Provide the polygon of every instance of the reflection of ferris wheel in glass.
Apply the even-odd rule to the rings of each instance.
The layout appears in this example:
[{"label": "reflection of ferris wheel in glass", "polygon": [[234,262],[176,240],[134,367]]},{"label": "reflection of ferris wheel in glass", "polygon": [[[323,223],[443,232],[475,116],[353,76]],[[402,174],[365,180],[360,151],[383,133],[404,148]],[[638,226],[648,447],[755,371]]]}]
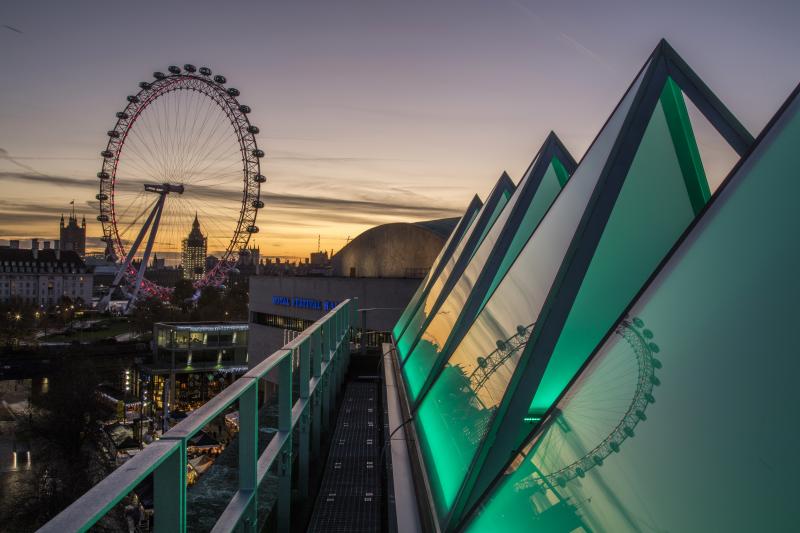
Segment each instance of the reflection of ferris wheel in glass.
[{"label": "reflection of ferris wheel in glass", "polygon": [[206,241],[207,253],[218,257],[218,262],[193,283],[196,288],[220,285],[235,266],[240,254],[245,254],[250,235],[259,231],[256,222],[257,211],[264,205],[260,198],[260,186],[267,180],[260,172],[260,160],[265,153],[257,147],[255,136],[260,130],[248,121],[249,106],[238,103],[239,89],[225,86],[227,80],[221,75],[212,76],[211,69],[186,64],[183,69],[170,65],[168,74],[155,72],[153,81],[139,83],[139,93],[127,97],[127,106],[116,114],[117,124],[108,132],[109,142],[102,152],[103,162],[98,177],[100,181],[98,219],[103,225],[103,239],[120,262],[119,272],[100,308],[105,308],[113,290],[125,281],[132,304],[140,293],[166,299],[172,291],[145,278],[144,273],[152,254],[177,262],[181,254],[184,240],[190,232],[195,216],[199,219]]},{"label": "reflection of ferris wheel in glass", "polygon": [[653,388],[661,384],[654,371],[661,368],[661,363],[655,356],[659,351],[658,345],[652,340],[653,334],[638,317],[621,323],[614,333],[626,341],[605,354],[591,370],[588,377],[569,389],[559,404],[563,408],[555,411],[529,455],[529,459],[536,467],[535,473],[515,485],[517,489],[563,486],[572,479],[583,478],[590,469],[601,466],[609,455],[619,452],[624,441],[635,436],[635,427],[647,418],[645,412],[649,404],[654,403]]},{"label": "reflection of ferris wheel in glass", "polygon": [[479,393],[487,384],[493,375],[499,370],[512,358],[517,357],[520,350],[525,347],[536,323],[533,323],[527,326],[518,325],[515,334],[506,339],[501,339],[496,341],[496,350],[484,357],[477,357],[477,365],[474,371],[469,375],[470,387],[478,399]]}]

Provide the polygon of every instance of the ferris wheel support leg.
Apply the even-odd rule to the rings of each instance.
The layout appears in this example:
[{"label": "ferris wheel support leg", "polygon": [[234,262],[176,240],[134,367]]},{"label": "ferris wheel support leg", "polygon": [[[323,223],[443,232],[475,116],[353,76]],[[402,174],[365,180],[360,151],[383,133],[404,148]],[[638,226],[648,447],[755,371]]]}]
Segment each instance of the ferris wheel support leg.
[{"label": "ferris wheel support leg", "polygon": [[140,290],[143,279],[147,266],[157,232],[162,212],[166,194],[162,193],[154,210],[155,216],[142,259],[141,266],[139,267],[133,293],[130,298],[126,307],[126,314],[133,310],[134,305]]},{"label": "ferris wheel support leg", "polygon": [[108,294],[104,297],[98,305],[98,310],[103,311],[106,309],[115,290],[119,287],[124,274],[129,267],[132,260],[133,259],[144,236],[151,224],[158,208],[158,203],[145,221],[137,237],[121,265],[113,282],[110,286]]}]

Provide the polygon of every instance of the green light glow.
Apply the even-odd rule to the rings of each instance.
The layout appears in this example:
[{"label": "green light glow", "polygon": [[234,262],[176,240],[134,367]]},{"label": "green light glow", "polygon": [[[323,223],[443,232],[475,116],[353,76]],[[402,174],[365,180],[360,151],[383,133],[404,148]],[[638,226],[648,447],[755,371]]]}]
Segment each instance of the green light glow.
[{"label": "green light glow", "polygon": [[[796,202],[800,192],[797,170],[800,166],[800,101],[795,100],[761,140],[629,312],[629,322],[638,328],[660,362],[654,368],[660,382],[645,416],[622,443],[615,441],[608,454],[596,455],[599,445],[617,426],[624,409],[608,410],[621,399],[619,387],[613,386],[633,354],[620,334],[611,335],[558,404],[557,418],[530,441],[463,529],[469,532],[507,531],[553,533],[568,531],[787,531],[797,525],[797,467],[793,460],[800,437],[799,397],[796,382],[800,370],[795,331],[800,314],[796,301],[800,290],[800,247],[793,238],[800,223]],[[565,475],[565,466],[588,457],[591,461]]]},{"label": "green light glow", "polygon": [[[561,333],[528,412],[539,415],[547,411],[639,289],[694,217],[695,205],[708,197],[701,192],[708,189],[702,168],[692,154],[698,149],[688,150],[689,142],[695,142],[692,132],[675,132],[684,128],[691,128],[680,91],[671,80],[665,86],[635,156],[623,186]],[[702,179],[702,185],[686,185]],[[675,137],[682,141],[677,147],[674,142]],[[697,196],[690,196],[690,191],[695,191]]]}]

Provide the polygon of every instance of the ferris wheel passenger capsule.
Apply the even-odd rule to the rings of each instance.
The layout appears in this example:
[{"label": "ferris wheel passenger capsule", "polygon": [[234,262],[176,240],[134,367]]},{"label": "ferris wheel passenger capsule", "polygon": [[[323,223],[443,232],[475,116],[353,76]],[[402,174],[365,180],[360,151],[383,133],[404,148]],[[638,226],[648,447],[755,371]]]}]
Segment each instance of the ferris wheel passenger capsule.
[{"label": "ferris wheel passenger capsule", "polygon": [[108,200],[108,195],[104,193],[100,193],[96,195],[96,199],[102,201]]},{"label": "ferris wheel passenger capsule", "polygon": [[240,95],[240,91],[238,89],[234,88],[228,88],[226,92],[231,96],[233,97],[237,97]]},{"label": "ferris wheel passenger capsule", "polygon": [[186,72],[193,73],[196,71],[196,67],[194,65],[190,64],[184,64],[184,67],[183,67]]},{"label": "ferris wheel passenger capsule", "polygon": [[261,174],[259,174],[255,176],[254,181],[257,183],[263,183],[267,180],[265,176]]},{"label": "ferris wheel passenger capsule", "polygon": [[108,136],[112,138],[118,138],[120,135],[118,131],[114,130],[109,130],[107,133]]},{"label": "ferris wheel passenger capsule", "polygon": [[114,157],[114,153],[110,150],[105,150],[100,153],[100,155],[104,158],[110,158]]},{"label": "ferris wheel passenger capsule", "polygon": [[251,126],[248,126],[247,131],[252,134],[258,134],[260,131],[258,127],[253,125],[249,125]]},{"label": "ferris wheel passenger capsule", "polygon": [[97,177],[101,180],[107,180],[111,177],[110,176],[107,172],[102,171],[97,173]]},{"label": "ferris wheel passenger capsule", "polygon": [[249,106],[245,105],[239,105],[239,111],[245,114],[247,114],[251,112],[251,108]]},{"label": "ferris wheel passenger capsule", "polygon": [[179,74],[181,73],[181,69],[178,66],[172,65],[168,67],[168,71],[173,74]]},{"label": "ferris wheel passenger capsule", "polygon": [[201,67],[199,70],[200,74],[204,76],[210,76],[212,73],[211,69],[207,67]]},{"label": "ferris wheel passenger capsule", "polygon": [[153,73],[153,77],[159,80],[164,79],[166,76],[163,72],[157,71]]},{"label": "ferris wheel passenger capsule", "polygon": [[143,81],[139,83],[139,87],[144,90],[146,90],[150,89],[151,85],[149,82]]},{"label": "ferris wheel passenger capsule", "polygon": [[125,120],[129,118],[129,116],[127,113],[123,112],[117,112],[115,116],[119,119]]},{"label": "ferris wheel passenger capsule", "polygon": [[127,98],[128,102],[133,103],[139,103],[139,101],[140,101],[138,97],[134,95],[128,95]]},{"label": "ferris wheel passenger capsule", "polygon": [[224,84],[226,83],[226,79],[224,76],[220,75],[217,75],[213,77],[214,81],[220,84]]},{"label": "ferris wheel passenger capsule", "polygon": [[102,214],[97,216],[97,220],[101,222],[109,222],[109,219],[108,215],[104,214]]},{"label": "ferris wheel passenger capsule", "polygon": [[263,150],[259,149],[254,149],[252,152],[253,155],[258,158],[261,158],[265,156],[265,152]]},{"label": "ferris wheel passenger capsule", "polygon": [[252,202],[252,206],[257,209],[260,209],[264,207],[264,202],[260,200],[255,200]]},{"label": "ferris wheel passenger capsule", "polygon": [[257,233],[259,232],[259,228],[257,226],[253,225],[247,227],[247,231],[252,234]]}]

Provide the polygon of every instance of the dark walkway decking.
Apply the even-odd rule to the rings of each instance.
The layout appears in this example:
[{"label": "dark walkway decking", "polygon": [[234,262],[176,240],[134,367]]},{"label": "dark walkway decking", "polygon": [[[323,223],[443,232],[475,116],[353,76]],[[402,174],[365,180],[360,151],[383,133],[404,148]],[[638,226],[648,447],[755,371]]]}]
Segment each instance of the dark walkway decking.
[{"label": "dark walkway decking", "polygon": [[382,517],[383,497],[380,458],[382,443],[382,414],[380,410],[380,383],[376,381],[352,380],[347,383],[331,442],[331,446],[321,485],[309,524],[308,532],[316,533],[339,532],[343,533],[378,532],[382,530]]}]

